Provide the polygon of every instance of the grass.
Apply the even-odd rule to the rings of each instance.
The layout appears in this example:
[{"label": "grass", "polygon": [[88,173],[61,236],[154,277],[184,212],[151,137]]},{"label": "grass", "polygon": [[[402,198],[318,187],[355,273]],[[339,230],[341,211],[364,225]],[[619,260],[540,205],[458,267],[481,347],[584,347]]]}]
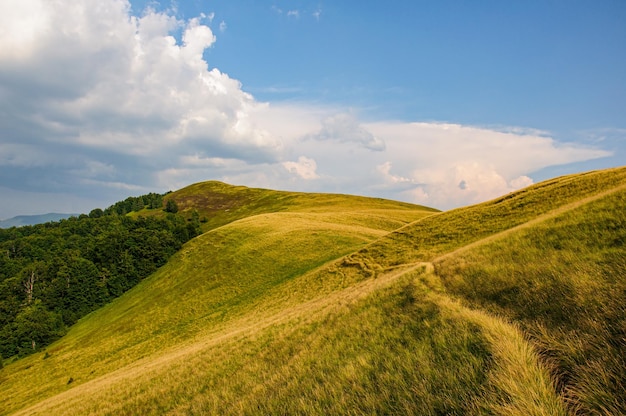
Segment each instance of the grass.
[{"label": "grass", "polygon": [[500,313],[518,321],[535,342],[543,354],[555,367],[555,373],[559,375],[560,389],[575,410],[587,414],[625,414],[626,358],[626,257],[624,250],[626,239],[626,190],[621,190],[591,203],[563,213],[534,226],[525,228],[503,238],[446,259],[436,265],[449,291],[468,300],[471,304]]},{"label": "grass", "polygon": [[[155,359],[165,352],[224,331],[229,332],[253,326],[259,317],[286,306],[281,294],[272,294],[274,290],[292,279],[356,249],[385,234],[391,223],[402,221],[402,211],[406,216],[404,223],[431,213],[420,208],[399,210],[387,201],[390,219],[386,219],[378,203],[374,203],[373,213],[368,213],[372,208],[359,206],[360,198],[354,209],[350,211],[351,197],[336,199],[335,205],[315,206],[314,213],[284,212],[252,216],[217,228],[191,241],[163,268],[126,295],[87,317],[72,328],[67,336],[47,349],[48,358],[44,361],[40,354],[6,367],[0,387],[5,394],[0,395],[0,409],[6,412],[110,374],[143,359]],[[282,304],[273,308],[261,308],[277,301]],[[304,286],[300,291],[308,292]]]},{"label": "grass", "polygon": [[404,204],[337,195],[297,194],[233,187],[209,181],[172,194],[181,209],[214,216],[204,224],[207,232],[185,245],[163,268],[111,304],[85,317],[47,351],[15,361],[7,360],[0,374],[0,414],[237,414],[437,414],[514,415],[619,414],[623,408],[625,307],[624,213],[626,168],[557,178],[488,203],[442,213]]},{"label": "grass", "polygon": [[[104,377],[82,384],[26,410],[30,414],[258,414],[489,414],[494,412],[510,414],[560,414],[559,401],[550,387],[550,381],[523,339],[510,325],[479,312],[473,312],[439,295],[433,295],[421,281],[421,276],[428,273],[426,266],[362,283],[306,305],[297,304],[277,316],[257,319],[251,326],[235,325],[238,331],[216,334],[153,358],[141,360]],[[541,398],[531,407],[525,406],[536,397]],[[545,402],[555,403],[556,408],[546,408]]]},{"label": "grass", "polygon": [[[365,212],[372,215],[376,215],[387,225],[385,229],[390,231],[430,213],[437,212],[435,209],[411,204],[377,198],[371,198],[338,194],[289,192],[229,185],[218,181],[208,181],[191,185],[166,196],[165,200],[175,199],[181,214],[189,216],[195,211],[203,221],[202,230],[207,231],[240,219],[261,214],[283,212],[326,212],[330,206],[334,212]],[[161,210],[145,210],[138,215],[164,215]]]},{"label": "grass", "polygon": [[367,252],[363,251],[358,255],[363,258],[369,258],[385,267],[417,261],[427,261],[496,234],[524,224],[552,211],[578,205],[585,198],[593,198],[603,192],[626,184],[626,167],[608,170],[566,176],[538,184],[489,202],[436,214],[402,227],[369,247]]}]

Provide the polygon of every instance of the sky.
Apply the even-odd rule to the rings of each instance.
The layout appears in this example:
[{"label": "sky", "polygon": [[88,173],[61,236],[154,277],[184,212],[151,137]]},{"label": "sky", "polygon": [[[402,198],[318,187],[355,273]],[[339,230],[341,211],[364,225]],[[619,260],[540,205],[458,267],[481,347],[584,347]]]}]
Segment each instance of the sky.
[{"label": "sky", "polygon": [[343,193],[388,198],[446,209],[482,202],[558,175],[626,165],[626,4],[623,0],[429,1],[180,0],[176,1],[114,0],[2,0],[0,10],[0,218],[53,212],[86,213],[132,196],[178,189],[199,181],[218,180],[237,185],[295,191]]}]

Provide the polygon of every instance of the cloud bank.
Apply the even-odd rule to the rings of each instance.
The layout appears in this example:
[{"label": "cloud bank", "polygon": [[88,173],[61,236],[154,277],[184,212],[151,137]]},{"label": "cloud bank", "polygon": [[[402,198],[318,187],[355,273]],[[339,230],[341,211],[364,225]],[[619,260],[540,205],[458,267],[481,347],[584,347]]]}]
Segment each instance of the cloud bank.
[{"label": "cloud bank", "polygon": [[[528,174],[545,167],[609,156],[608,151],[557,142],[544,133],[527,130],[498,130],[454,124],[359,120],[358,111],[321,105],[258,102],[238,80],[220,71],[205,53],[219,41],[212,27],[213,13],[183,21],[167,11],[146,10],[139,16],[132,15],[130,4],[124,0],[78,2],[67,0],[25,0],[0,4],[0,184],[11,203],[0,206],[0,217],[63,210],[84,212],[132,195],[178,188],[197,181],[217,179],[237,184],[295,190],[337,192],[381,196],[446,208],[482,201],[533,183]],[[227,29],[226,21],[216,25],[219,33]]]}]

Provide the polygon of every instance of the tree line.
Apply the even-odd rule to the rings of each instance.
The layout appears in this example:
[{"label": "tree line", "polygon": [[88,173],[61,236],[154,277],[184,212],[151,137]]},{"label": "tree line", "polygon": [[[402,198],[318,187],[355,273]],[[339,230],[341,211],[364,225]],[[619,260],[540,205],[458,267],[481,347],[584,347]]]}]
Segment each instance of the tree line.
[{"label": "tree line", "polygon": [[0,229],[0,357],[22,356],[37,351],[65,334],[68,327],[85,315],[124,293],[165,263],[187,241],[200,233],[200,224],[197,214],[187,219],[177,213],[178,208],[171,198],[164,209],[166,216],[131,217],[124,214],[146,208],[163,208],[163,195],[150,194],[140,197],[133,197],[105,209],[93,209],[90,214],[50,223],[4,229]]}]

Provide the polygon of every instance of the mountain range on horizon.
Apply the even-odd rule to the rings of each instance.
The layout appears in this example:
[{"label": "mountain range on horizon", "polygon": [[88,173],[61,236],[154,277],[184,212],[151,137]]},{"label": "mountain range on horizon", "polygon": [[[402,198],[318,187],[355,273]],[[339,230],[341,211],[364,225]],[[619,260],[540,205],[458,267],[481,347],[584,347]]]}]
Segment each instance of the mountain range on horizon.
[{"label": "mountain range on horizon", "polygon": [[65,213],[45,213],[47,214],[29,215],[21,215],[15,216],[11,218],[0,220],[0,228],[4,228],[19,227],[23,226],[40,224],[42,223],[58,221],[62,219],[66,219],[73,216],[77,216],[80,214],[72,213],[71,214]]}]

